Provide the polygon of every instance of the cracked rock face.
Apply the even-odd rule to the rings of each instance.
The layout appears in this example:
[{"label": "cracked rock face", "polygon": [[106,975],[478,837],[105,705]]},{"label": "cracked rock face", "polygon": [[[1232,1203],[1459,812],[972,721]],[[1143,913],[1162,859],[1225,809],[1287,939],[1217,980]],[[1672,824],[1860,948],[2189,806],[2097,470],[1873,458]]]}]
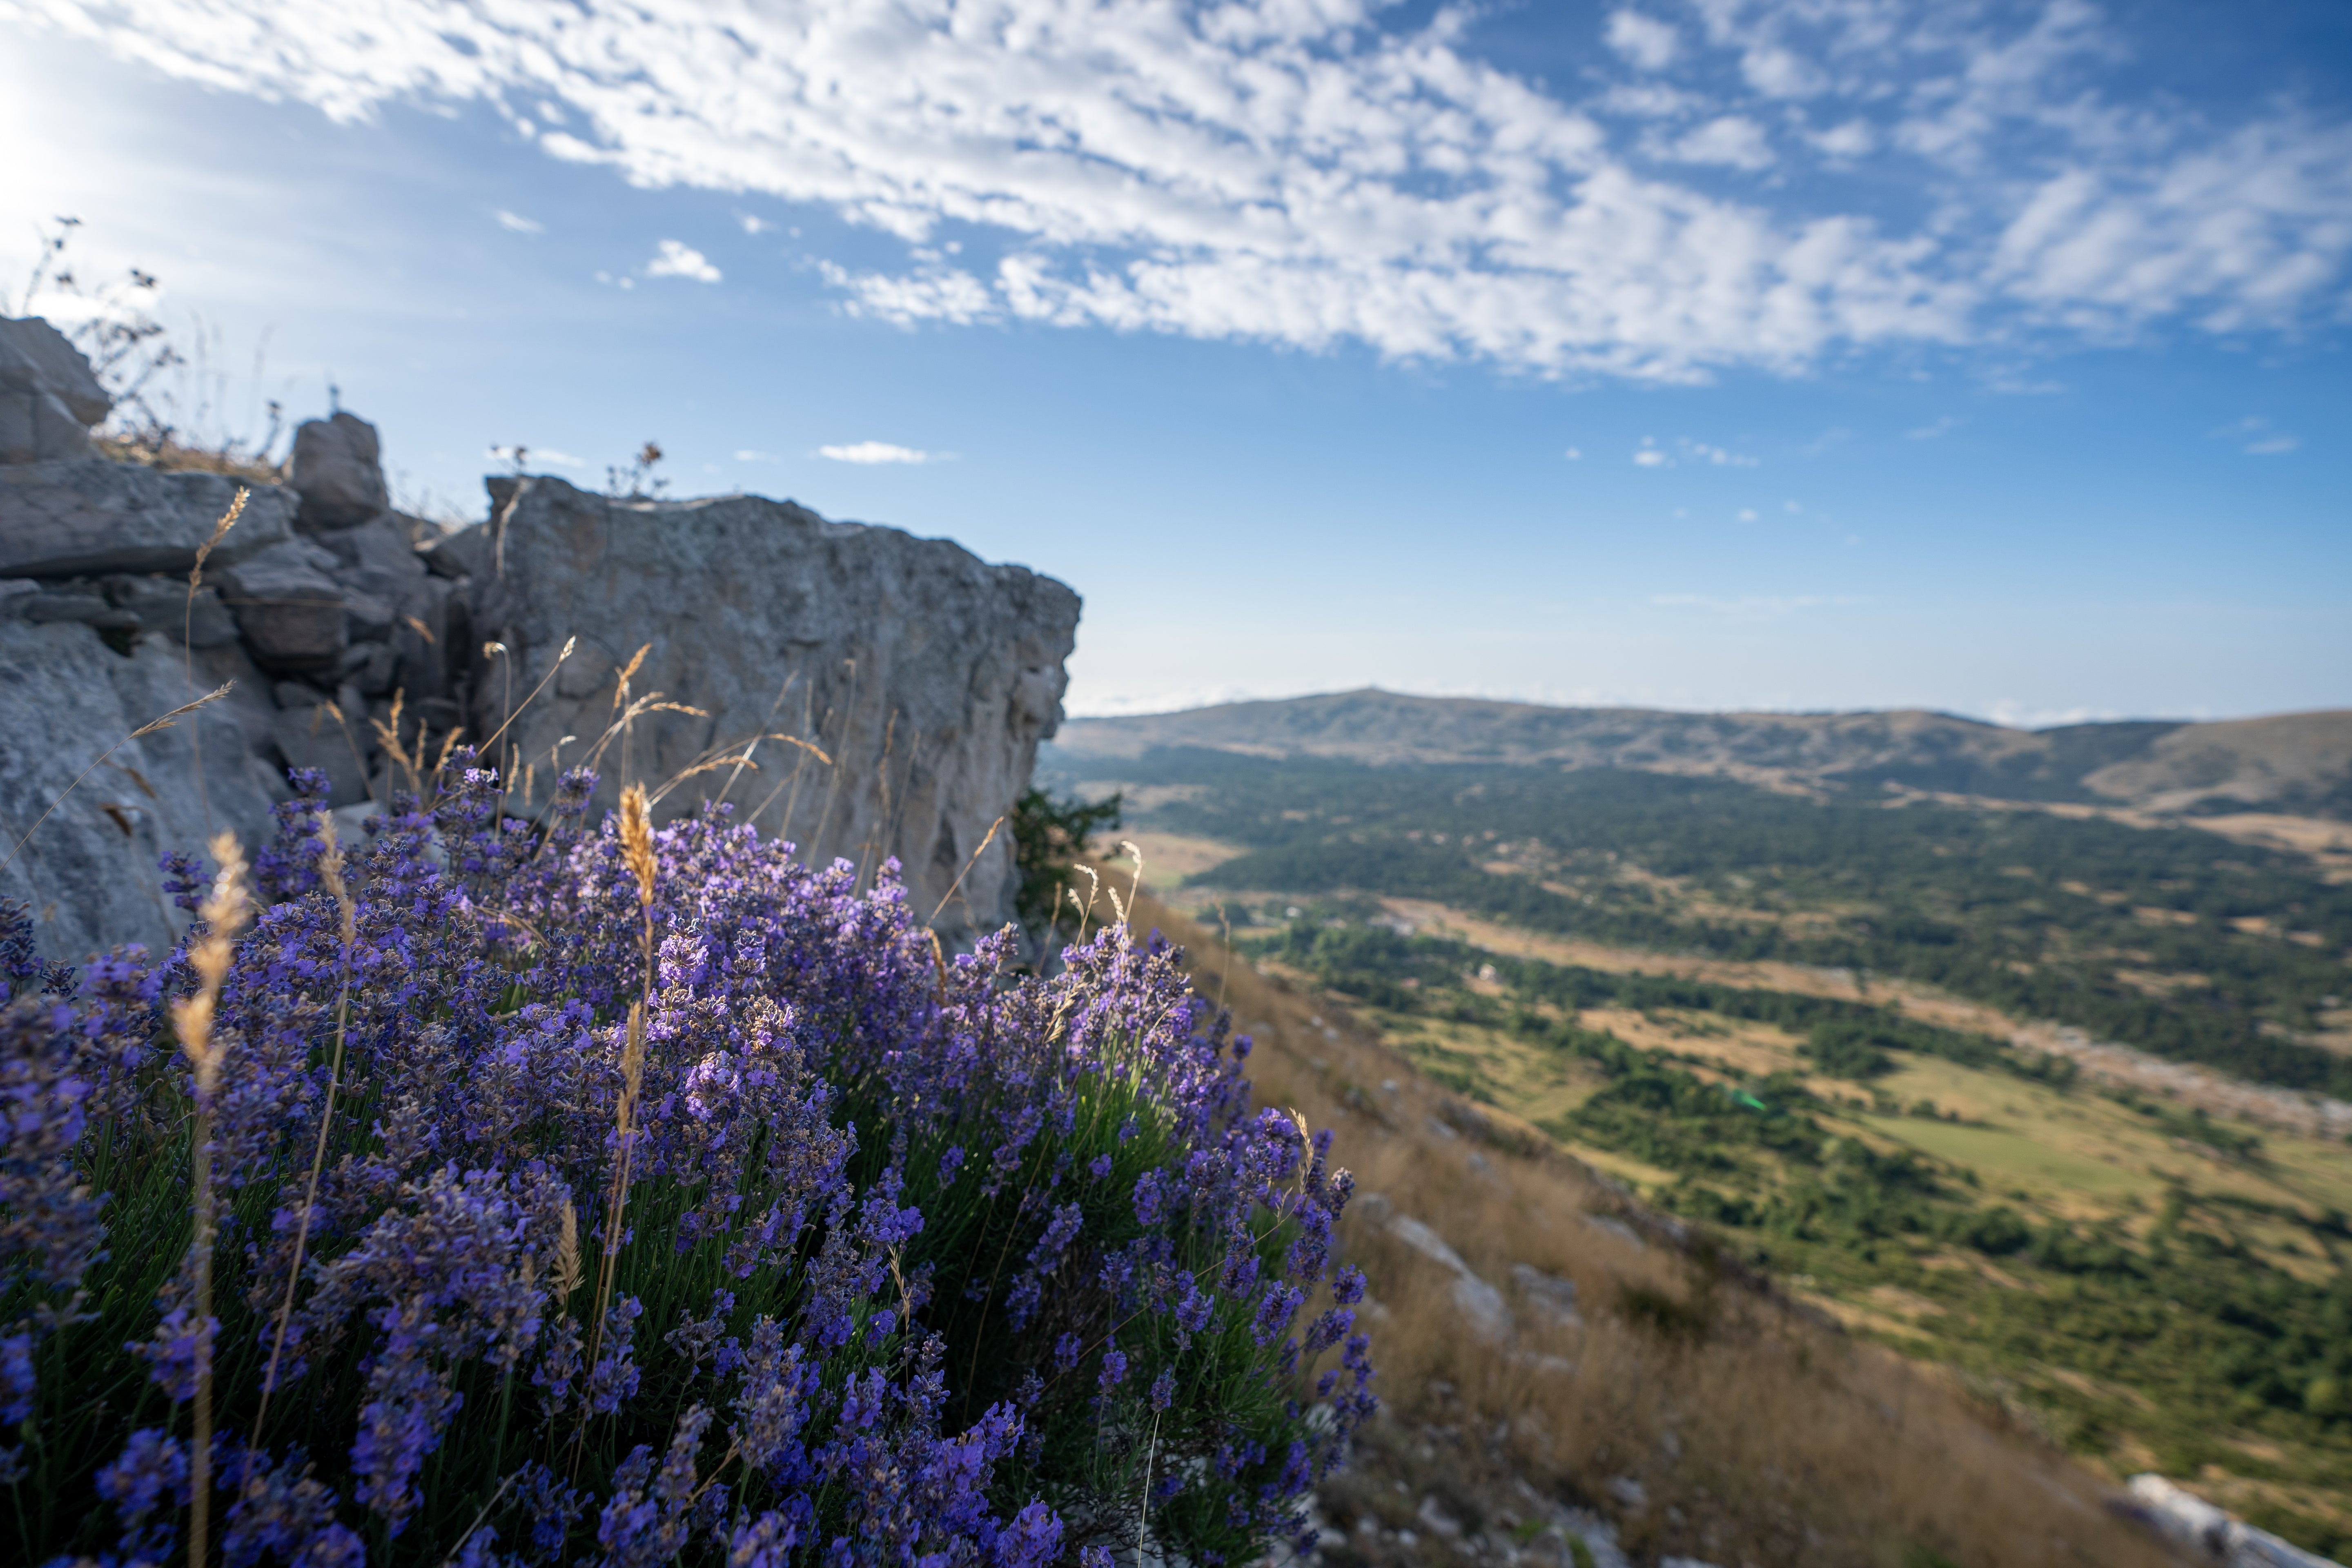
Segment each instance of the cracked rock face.
[{"label": "cracked rock face", "polygon": [[337,412],[330,419],[307,421],[298,428],[290,459],[290,485],[301,497],[300,517],[304,524],[314,529],[335,529],[363,523],[389,510],[391,502],[381,464],[381,442],[374,426],[347,412]]},{"label": "cracked rock face", "polygon": [[[728,765],[686,777],[660,805],[665,816],[719,798],[820,865],[840,855],[871,878],[889,855],[902,859],[917,917],[940,911],[940,938],[959,945],[1012,918],[1012,834],[989,832],[1026,786],[1041,739],[1055,733],[1078,595],[1021,566],[992,566],[947,541],[828,521],[795,504],[744,497],[652,505],[585,495],[558,479],[493,479],[494,521],[451,532],[389,509],[376,428],[350,413],[300,426],[289,484],[259,484],[191,594],[188,572],[238,485],[210,472],[168,472],[91,457],[86,427],[106,416],[106,395],[71,344],[43,322],[0,322],[0,847],[6,852],[108,744],[224,681],[230,696],[103,761],[0,874],[0,897],[31,900],[42,953],[75,962],[124,940],[164,951],[183,924],[154,867],[164,847],[198,851],[215,829],[263,843],[289,765],[325,771],[334,805],[362,811],[407,783],[378,738],[398,710],[402,748],[429,763],[453,734],[476,742],[523,710],[494,749],[545,805],[554,767],[583,763],[611,721],[616,667],[646,647],[632,692],[669,700],[605,748],[595,812],[612,806],[624,779],[656,784],[721,752]],[[576,634],[580,651],[558,668],[558,650]]]},{"label": "cracked rock face", "polygon": [[[94,769],[0,876],[0,896],[31,903],[43,955],[75,961],[125,942],[141,942],[158,958],[169,951],[184,921],[162,893],[156,861],[169,848],[201,852],[210,831],[231,827],[251,847],[282,790],[229,716],[217,706],[164,731],[122,745]],[[126,657],[82,625],[0,622],[0,857],[110,744],[189,700],[192,685],[180,648],[163,639],[142,639]],[[193,673],[197,692],[217,683],[214,668],[200,657]],[[202,745],[202,786],[195,758]]]},{"label": "cracked rock face", "polygon": [[[501,743],[545,781],[560,742],[562,766],[584,762],[611,721],[618,674],[641,646],[648,649],[630,690],[701,710],[646,712],[628,735],[625,773],[654,786],[714,756],[750,753],[757,770],[716,769],[684,781],[657,808],[671,817],[722,795],[764,832],[794,840],[811,865],[843,858],[870,872],[890,855],[901,859],[918,919],[957,891],[938,922],[944,939],[964,940],[1010,921],[1016,880],[1009,830],[987,836],[1029,782],[1037,744],[1055,729],[1081,602],[1067,586],[1019,566],[988,564],[954,543],[868,525],[831,522],[793,503],[742,496],[678,503],[616,501],[542,478],[492,481],[493,516],[468,592],[477,635],[504,643],[509,654],[478,668],[467,694],[473,734],[497,731],[512,703],[521,711]],[[624,769],[621,740],[606,744],[593,813],[614,802]],[[794,744],[770,736],[790,735],[823,750],[831,765]],[[575,637],[577,651],[558,669],[558,652]],[[521,700],[545,679],[548,689],[526,709]]]},{"label": "cracked rock face", "polygon": [[112,403],[81,353],[46,321],[31,318],[20,320],[0,319],[0,464],[92,457],[96,455],[88,429],[106,418]]},{"label": "cracked rock face", "polygon": [[[681,781],[658,808],[668,817],[719,797],[818,864],[842,856],[870,878],[888,855],[901,858],[919,917],[957,891],[937,923],[959,945],[1010,919],[1014,889],[1011,835],[989,831],[1028,784],[1037,743],[1056,726],[1079,601],[1060,583],[890,529],[832,523],[796,505],[746,498],[653,505],[591,497],[556,479],[493,480],[494,523],[449,531],[389,509],[375,427],[347,413],[299,427],[287,486],[259,485],[191,593],[190,568],[238,487],[224,476],[117,464],[83,453],[106,396],[70,343],[41,322],[0,321],[0,833],[3,856],[106,746],[196,695],[234,680],[232,694],[101,763],[0,875],[0,897],[31,900],[44,953],[74,961],[125,939],[167,947],[183,922],[163,897],[154,862],[165,849],[198,850],[219,827],[263,842],[289,766],[321,769],[337,808],[386,802],[407,781],[379,738],[397,712],[402,747],[427,768],[449,739],[490,737],[519,710],[495,750],[543,806],[555,767],[583,763],[611,722],[618,665],[646,647],[632,691],[677,705],[644,714],[601,755],[600,815],[626,779],[657,785],[720,750],[730,761]],[[71,425],[81,446],[6,445],[19,394]],[[556,653],[575,634],[579,651],[558,668]]]},{"label": "cracked rock face", "polygon": [[[0,578],[43,578],[113,574],[186,574],[240,486],[229,478],[211,473],[162,470],[92,458],[0,466]],[[225,567],[291,540],[296,496],[276,486],[253,487],[245,513],[211,556],[211,564]]]}]

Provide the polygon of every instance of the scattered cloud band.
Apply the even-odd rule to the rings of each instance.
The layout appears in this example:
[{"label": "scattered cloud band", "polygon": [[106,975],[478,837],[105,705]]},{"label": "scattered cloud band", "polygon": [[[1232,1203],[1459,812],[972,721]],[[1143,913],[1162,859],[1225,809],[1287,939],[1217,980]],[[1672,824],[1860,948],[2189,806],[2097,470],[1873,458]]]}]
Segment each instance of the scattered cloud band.
[{"label": "scattered cloud band", "polygon": [[[205,87],[302,100],[347,121],[394,102],[494,104],[551,156],[610,166],[637,184],[755,193],[824,206],[908,243],[904,266],[823,264],[849,310],[893,321],[1018,320],[1323,348],[1356,342],[1391,358],[1481,360],[1516,372],[1691,381],[1731,366],[1791,373],[1854,349],[2057,335],[2118,342],[2160,321],[2230,334],[2345,321],[2352,233],[2352,126],[2286,104],[2256,104],[2225,125],[2103,94],[2119,41],[2084,0],[1997,10],[1923,1],[1717,0],[1613,11],[1592,39],[1593,79],[1564,96],[1475,53],[1472,15],[1448,7],[1410,25],[1380,0],[781,0],[765,7],[637,7],[530,0],[0,0],[0,16],[44,23]],[[666,241],[646,275],[718,282],[719,268],[680,241]],[[1929,212],[1900,209],[1883,192],[1933,188]],[[961,255],[932,245],[944,227],[968,241]]]},{"label": "scattered cloud band", "polygon": [[877,440],[866,440],[852,444],[821,446],[817,450],[820,457],[833,460],[860,465],[908,464],[919,465],[934,460],[938,454]]}]

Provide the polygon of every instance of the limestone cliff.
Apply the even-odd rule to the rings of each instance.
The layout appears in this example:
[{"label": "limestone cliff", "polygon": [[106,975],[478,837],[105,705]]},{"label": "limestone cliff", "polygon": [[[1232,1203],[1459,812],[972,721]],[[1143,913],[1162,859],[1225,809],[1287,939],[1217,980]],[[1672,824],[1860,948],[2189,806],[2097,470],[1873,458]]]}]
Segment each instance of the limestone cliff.
[{"label": "limestone cliff", "polygon": [[[729,762],[677,781],[660,802],[666,817],[720,797],[818,863],[841,856],[869,878],[890,855],[904,861],[917,915],[927,917],[963,877],[938,925],[956,943],[1010,920],[1014,889],[1009,833],[982,846],[1027,783],[1038,743],[1056,726],[1080,601],[1061,583],[888,528],[831,522],[797,505],[745,497],[661,504],[606,500],[551,479],[492,479],[492,521],[452,532],[389,508],[375,427],[346,412],[300,426],[283,485],[255,486],[242,520],[208,557],[193,599],[186,577],[236,486],[218,474],[160,471],[96,457],[87,436],[108,405],[72,345],[39,321],[0,321],[0,858],[32,835],[0,874],[0,896],[32,903],[45,955],[77,960],[126,940],[166,948],[184,923],[161,891],[156,858],[228,827],[250,844],[266,835],[289,765],[322,769],[352,825],[404,782],[377,728],[394,718],[402,751],[431,760],[451,738],[483,742],[528,785],[514,810],[545,803],[557,768],[587,761],[612,723],[619,666],[646,647],[632,692],[664,697],[601,750],[600,813],[625,778],[656,787],[723,753]],[[165,731],[95,759],[138,726],[227,680],[233,694]],[[41,816],[87,768],[89,776],[45,822]]]},{"label": "limestone cliff", "polygon": [[[680,502],[618,501],[540,477],[494,483],[494,518],[478,545],[468,595],[476,632],[507,650],[477,666],[468,695],[472,733],[494,734],[520,710],[500,745],[541,779],[604,746],[598,806],[614,799],[622,773],[656,785],[698,765],[748,754],[757,771],[728,765],[692,776],[659,803],[667,816],[722,795],[763,829],[798,842],[812,864],[846,858],[868,873],[893,855],[902,860],[918,916],[928,916],[962,876],[959,896],[939,921],[943,931],[961,937],[1010,921],[1015,886],[1010,832],[980,847],[1028,781],[1039,742],[1055,733],[1081,602],[1068,587],[1019,566],[987,564],[951,542],[824,519],[801,506],[748,496]],[[602,739],[615,717],[618,676],[642,647],[646,656],[629,681],[633,696],[678,705],[641,713],[626,738]],[[822,760],[782,736],[819,747]]]}]

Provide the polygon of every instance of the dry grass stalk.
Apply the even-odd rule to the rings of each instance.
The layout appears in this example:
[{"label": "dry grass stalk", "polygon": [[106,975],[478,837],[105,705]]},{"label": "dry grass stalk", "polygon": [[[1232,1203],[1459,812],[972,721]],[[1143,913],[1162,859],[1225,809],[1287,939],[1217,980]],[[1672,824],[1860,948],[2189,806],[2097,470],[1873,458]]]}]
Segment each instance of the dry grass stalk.
[{"label": "dry grass stalk", "polygon": [[[845,660],[850,674],[848,699],[842,710],[843,721],[840,733],[834,742],[835,752],[846,755],[850,733],[855,725],[857,696],[861,674],[857,659]],[[831,770],[824,804],[811,841],[812,846],[823,843],[842,778],[842,769],[836,765]]]},{"label": "dry grass stalk", "polygon": [[[1081,911],[1075,943],[1084,944],[1086,931],[1096,898],[1100,890],[1102,878],[1089,866],[1081,864],[1073,868],[1076,874],[1087,876],[1089,881],[1089,895]],[[1076,902],[1074,889],[1072,889],[1072,902]]]},{"label": "dry grass stalk", "polygon": [[554,1287],[559,1306],[568,1305],[570,1298],[578,1289],[582,1276],[582,1263],[579,1244],[577,1207],[567,1200],[562,1223],[554,1274]]},{"label": "dry grass stalk", "polygon": [[335,1041],[330,1062],[330,1069],[285,1295],[273,1332],[273,1342],[249,1443],[257,1449],[290,1321],[331,1126],[347,1038],[352,970],[356,944],[355,903],[343,872],[343,858],[331,811],[317,813],[323,844],[318,868],[322,883],[338,906],[341,954]]},{"label": "dry grass stalk", "polygon": [[650,651],[651,644],[647,643],[638,649],[626,666],[618,672],[612,707],[614,711],[620,710],[626,702],[631,682]]},{"label": "dry grass stalk", "polygon": [[1120,840],[1119,848],[1133,863],[1133,871],[1130,883],[1129,897],[1130,903],[1141,898],[1141,882],[1145,867],[1145,858],[1139,847],[1132,840]]},{"label": "dry grass stalk", "polygon": [[[747,820],[756,825],[768,807],[789,787],[791,792],[778,836],[789,837],[791,826],[796,810],[800,784],[809,759],[813,755],[828,769],[835,767],[834,758],[817,745],[796,736],[777,734],[768,738],[785,740],[801,750],[792,775],[779,783],[751,813]],[[803,729],[808,725],[810,710],[804,708]]]},{"label": "dry grass stalk", "polygon": [[[748,737],[739,751],[733,740],[708,748],[702,754],[652,792],[651,800],[657,804],[685,780],[709,771],[732,766],[737,773],[730,774],[729,788],[742,770],[762,771],[751,756],[760,741],[779,740],[802,749],[830,766],[831,759],[822,750],[806,742],[788,734],[765,732]],[[675,710],[700,713],[699,710],[681,708]],[[723,789],[717,800],[723,802],[728,792]]]},{"label": "dry grass stalk", "polygon": [[641,1087],[646,1047],[646,1018],[653,984],[653,904],[656,884],[657,864],[647,795],[642,784],[632,784],[623,791],[618,826],[624,862],[635,879],[640,902],[644,997],[630,1007],[620,1063],[622,1081],[616,1110],[617,1154],[606,1206],[606,1218],[589,1363],[592,1370],[601,1352],[602,1331],[621,1241],[621,1223],[628,1191],[633,1152],[634,1114]]},{"label": "dry grass stalk", "polygon": [[[556,659],[520,708],[511,707],[499,728],[485,740],[478,750],[487,755],[520,713],[527,710],[575,651],[578,637],[574,636],[567,638]],[[502,643],[485,646],[495,647],[502,654],[506,651]]]},{"label": "dry grass stalk", "polygon": [[221,986],[232,962],[235,938],[249,919],[251,909],[245,860],[235,836],[223,832],[209,846],[218,868],[212,890],[199,910],[206,931],[190,948],[187,960],[200,981],[195,994],[173,1002],[171,1010],[175,1036],[191,1066],[195,1090],[193,1133],[193,1232],[190,1245],[197,1329],[193,1440],[190,1457],[191,1510],[190,1568],[203,1568],[206,1562],[211,1498],[213,1250],[216,1219],[212,1165],[210,1110],[226,1049],[214,1029]]},{"label": "dry grass stalk", "polygon": [[645,1050],[646,1005],[642,1001],[631,1005],[620,1064],[622,1080],[615,1112],[617,1152],[606,1205],[606,1218],[587,1364],[592,1377],[600,1356],[602,1333],[613,1288],[622,1236],[622,1221],[629,1188],[634,1139],[634,1114],[641,1089]]},{"label": "dry grass stalk", "polygon": [[[409,779],[411,794],[422,794],[419,758],[412,758],[400,738],[400,729],[404,699],[404,689],[395,689],[388,719],[371,719],[370,722],[385,752],[397,763]],[[423,737],[420,731],[419,749],[421,754]]]},{"label": "dry grass stalk", "polygon": [[[211,553],[242,515],[249,499],[249,490],[240,486],[226,512],[215,523],[207,539],[198,547],[188,577],[188,584],[184,603],[184,677],[186,690],[194,692],[193,660],[193,600],[200,588],[203,571]],[[212,828],[208,792],[202,759],[202,726],[192,731],[193,763],[207,834]]]},{"label": "dry grass stalk", "polygon": [[236,682],[229,681],[203,697],[184,704],[143,725],[110,745],[79,773],[74,781],[58,796],[17,841],[5,858],[0,860],[0,870],[12,863],[32,836],[96,768],[108,760],[121,746],[174,726],[177,721],[227,695]]},{"label": "dry grass stalk", "polygon": [[657,868],[647,795],[642,784],[631,784],[623,792],[618,824],[624,860],[635,879],[642,909],[649,910],[653,901]]},{"label": "dry grass stalk", "polygon": [[948,901],[955,896],[965,877],[989,846],[1005,820],[1004,816],[999,816],[940,901],[927,923],[934,922]]},{"label": "dry grass stalk", "polygon": [[636,718],[650,712],[676,712],[706,719],[710,715],[702,709],[665,700],[665,693],[656,691],[630,702],[602,735],[587,762],[592,769],[598,764],[605,750],[615,737],[623,741],[622,773],[625,777],[629,770],[629,738]]},{"label": "dry grass stalk", "polygon": [[[799,678],[797,671],[787,676],[762,722],[773,722],[791,689]],[[763,735],[755,735],[747,742],[743,753],[744,760],[747,763],[760,739],[768,738]],[[730,775],[728,784],[721,792],[718,798],[720,803],[724,802],[740,773],[740,768],[736,773]]]},{"label": "dry grass stalk", "polygon": [[885,743],[877,772],[880,791],[880,819],[875,824],[876,833],[863,844],[853,887],[861,890],[865,888],[867,871],[887,829],[891,810],[891,762],[895,742],[895,730],[899,714],[895,709],[887,726]]}]

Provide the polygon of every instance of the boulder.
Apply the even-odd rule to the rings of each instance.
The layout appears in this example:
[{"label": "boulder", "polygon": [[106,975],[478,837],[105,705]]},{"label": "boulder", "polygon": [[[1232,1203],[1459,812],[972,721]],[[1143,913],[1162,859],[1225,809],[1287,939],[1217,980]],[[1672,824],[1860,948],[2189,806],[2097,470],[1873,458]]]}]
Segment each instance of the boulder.
[{"label": "boulder", "polygon": [[358,720],[348,708],[330,709],[324,702],[283,709],[273,716],[272,741],[289,768],[314,768],[326,773],[331,784],[330,804],[337,808],[364,803],[369,797],[369,783],[363,767]]},{"label": "boulder", "polygon": [[389,509],[389,492],[381,466],[381,444],[375,426],[349,413],[340,411],[326,420],[308,420],[297,427],[291,456],[289,483],[300,498],[299,517],[302,524],[314,529],[337,529],[364,522]]},{"label": "boulder", "polygon": [[436,575],[455,580],[488,574],[494,566],[490,545],[493,530],[488,525],[478,524],[450,532],[418,545],[419,558]]},{"label": "boulder", "polygon": [[1448,1243],[1430,1226],[1409,1215],[1395,1213],[1384,1226],[1390,1236],[1446,1269],[1454,1278],[1449,1293],[1466,1325],[1476,1336],[1491,1343],[1509,1339],[1514,1331],[1514,1320],[1500,1292],[1473,1271]]},{"label": "boulder", "polygon": [[284,796],[272,771],[248,746],[239,709],[267,710],[266,698],[248,687],[155,734],[121,745],[43,822],[40,816],[109,746],[210,687],[215,671],[200,660],[192,687],[182,650],[160,639],[143,639],[127,655],[116,652],[89,626],[0,619],[0,734],[38,742],[0,744],[0,858],[32,835],[0,874],[0,897],[29,901],[37,919],[36,940],[45,956],[76,961],[125,941],[143,942],[157,956],[168,951],[185,921],[163,894],[155,862],[167,848],[202,852],[211,829],[234,827],[252,854],[274,800]]},{"label": "boulder", "polygon": [[329,573],[337,564],[332,554],[306,540],[289,539],[217,573],[224,601],[233,612],[247,648],[260,667],[272,671],[299,673],[332,669],[348,645],[346,595]]},{"label": "boulder", "polygon": [[113,608],[99,585],[85,581],[67,584],[41,584],[35,595],[22,603],[15,611],[18,617],[37,624],[81,623],[89,625],[109,616]]},{"label": "boulder", "polygon": [[2129,1496],[2144,1510],[2144,1517],[2157,1532],[2198,1561],[2222,1568],[2337,1568],[2336,1563],[2242,1521],[2159,1475],[2146,1473],[2132,1478],[2128,1484]]},{"label": "boulder", "polygon": [[383,512],[361,524],[319,535],[316,542],[336,558],[335,576],[347,584],[397,608],[423,589],[428,572],[413,542],[412,521],[395,512]]},{"label": "boulder", "polygon": [[[235,480],[214,473],[163,470],[91,458],[0,466],[0,577],[65,577],[114,574],[162,573],[184,578],[240,486]],[[279,486],[253,487],[246,510],[209,558],[212,564],[226,566],[290,540],[296,497]]]},{"label": "boulder", "polygon": [[[611,721],[619,668],[646,648],[630,690],[700,710],[646,712],[602,753],[595,813],[614,805],[624,779],[657,785],[719,754],[749,754],[758,771],[714,770],[688,779],[660,802],[664,818],[722,797],[764,832],[794,840],[813,865],[844,858],[869,877],[889,856],[900,858],[919,920],[959,894],[939,921],[943,940],[962,941],[1011,921],[1016,883],[1011,833],[993,827],[1028,784],[1038,743],[1055,731],[1081,601],[1067,586],[1020,566],[986,563],[958,545],[882,527],[832,522],[794,503],[741,496],[683,502],[620,501],[583,492],[559,479],[496,479],[488,570],[468,579],[471,636],[502,643],[508,653],[478,665],[466,692],[468,733],[488,735],[515,715],[499,750],[514,768],[529,763],[539,775],[587,761]],[[823,749],[830,763],[780,739],[782,732]],[[559,670],[558,654],[572,637],[577,650]]]},{"label": "boulder", "polygon": [[95,456],[89,430],[105,418],[112,405],[82,353],[45,320],[0,318],[0,463],[23,463]]},{"label": "boulder", "polygon": [[1511,1275],[1523,1300],[1534,1310],[1538,1316],[1564,1328],[1581,1328],[1584,1324],[1578,1309],[1578,1290],[1576,1281],[1549,1274],[1524,1263],[1514,1264]]},{"label": "boulder", "polygon": [[142,631],[180,641],[198,649],[229,647],[238,639],[236,624],[214,587],[200,588],[191,598],[185,579],[159,575],[108,577],[101,585],[110,603],[131,616]]}]

